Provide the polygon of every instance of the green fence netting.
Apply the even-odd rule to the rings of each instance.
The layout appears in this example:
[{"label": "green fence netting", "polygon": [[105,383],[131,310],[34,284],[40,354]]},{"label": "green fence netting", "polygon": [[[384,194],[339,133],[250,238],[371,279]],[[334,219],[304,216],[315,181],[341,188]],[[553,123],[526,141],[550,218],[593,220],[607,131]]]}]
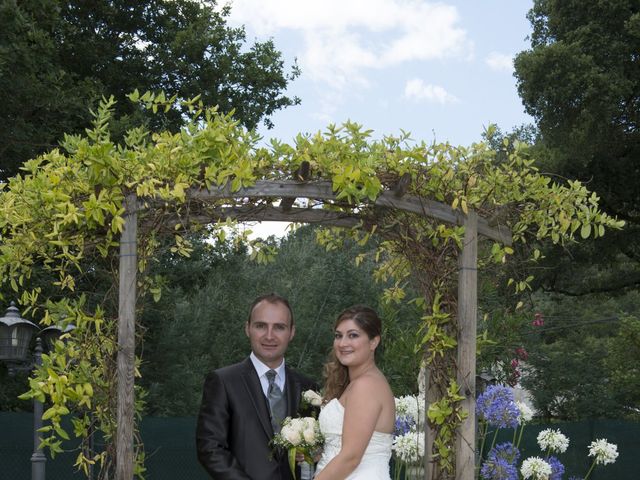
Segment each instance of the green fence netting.
[{"label": "green fence netting", "polygon": [[[583,477],[591,464],[587,455],[589,442],[599,438],[605,438],[610,442],[617,444],[620,455],[615,464],[599,467],[590,475],[590,480],[640,480],[640,423],[611,420],[593,420],[573,423],[559,423],[551,425],[531,425],[526,428],[521,445],[523,456],[541,455],[536,442],[537,433],[545,428],[558,428],[571,440],[567,453],[558,456],[566,467],[565,480],[573,475]],[[195,418],[155,418],[145,417],[140,426],[147,456],[145,476],[147,480],[207,480],[208,476],[197,462],[195,450]],[[0,480],[28,480],[32,477],[30,460],[33,449],[33,416],[28,413],[0,412]],[[73,480],[87,478],[74,470],[73,464],[78,452],[71,451],[46,460],[46,480]],[[508,434],[498,437],[498,442],[512,439]],[[66,446],[71,449],[75,446],[71,443]]]},{"label": "green fence netting", "polygon": [[[140,426],[147,459],[145,463],[147,480],[205,480],[209,478],[197,461],[195,450],[195,418],[145,418]],[[29,480],[31,476],[31,455],[33,451],[33,415],[28,413],[0,412],[0,480]],[[47,457],[46,468],[46,480],[78,480],[87,478],[82,474],[77,472],[73,466],[78,453],[73,442],[68,442],[64,445],[70,452],[57,455],[54,459]],[[100,448],[100,441],[96,440],[96,448]]]}]

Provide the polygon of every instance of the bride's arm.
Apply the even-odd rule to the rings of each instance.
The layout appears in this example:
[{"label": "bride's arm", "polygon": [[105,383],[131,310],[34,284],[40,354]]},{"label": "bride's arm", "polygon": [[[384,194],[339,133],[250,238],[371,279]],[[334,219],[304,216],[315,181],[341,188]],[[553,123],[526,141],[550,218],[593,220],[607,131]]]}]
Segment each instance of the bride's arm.
[{"label": "bride's arm", "polygon": [[377,399],[375,383],[371,378],[363,377],[351,383],[345,410],[342,434],[342,444],[340,452],[327,464],[325,468],[316,475],[315,480],[341,480],[345,478],[356,469],[360,462],[373,434],[378,419],[382,409],[382,403]]}]

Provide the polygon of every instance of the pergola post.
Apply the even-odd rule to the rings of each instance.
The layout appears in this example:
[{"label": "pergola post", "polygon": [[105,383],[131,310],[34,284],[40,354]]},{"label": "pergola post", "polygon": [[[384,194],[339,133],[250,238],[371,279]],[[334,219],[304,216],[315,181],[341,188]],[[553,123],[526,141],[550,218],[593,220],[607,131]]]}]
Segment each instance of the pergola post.
[{"label": "pergola post", "polygon": [[477,314],[477,268],[478,218],[476,212],[470,211],[464,221],[465,230],[462,250],[459,260],[458,297],[458,315],[457,382],[465,398],[461,403],[463,410],[469,414],[458,428],[456,438],[456,464],[455,468],[457,480],[473,480],[475,476],[475,448],[476,432],[475,409],[476,344]]},{"label": "pergola post", "polygon": [[119,305],[117,371],[117,431],[116,480],[131,480],[133,476],[134,454],[133,448],[134,440],[134,382],[135,360],[135,327],[137,252],[137,199],[135,194],[128,194],[124,201],[124,226],[120,241],[119,276]]}]

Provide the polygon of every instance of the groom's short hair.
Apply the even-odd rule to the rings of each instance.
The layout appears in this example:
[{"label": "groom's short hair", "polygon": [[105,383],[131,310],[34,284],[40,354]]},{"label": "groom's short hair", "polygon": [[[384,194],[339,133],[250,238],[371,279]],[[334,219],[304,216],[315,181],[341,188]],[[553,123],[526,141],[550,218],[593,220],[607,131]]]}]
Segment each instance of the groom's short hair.
[{"label": "groom's short hair", "polygon": [[292,309],[287,299],[275,293],[269,293],[258,297],[253,301],[249,309],[249,314],[247,324],[250,324],[252,315],[254,309],[260,302],[265,301],[272,304],[283,304],[287,308],[289,312],[290,322],[290,327],[293,327],[294,323],[294,317]]}]

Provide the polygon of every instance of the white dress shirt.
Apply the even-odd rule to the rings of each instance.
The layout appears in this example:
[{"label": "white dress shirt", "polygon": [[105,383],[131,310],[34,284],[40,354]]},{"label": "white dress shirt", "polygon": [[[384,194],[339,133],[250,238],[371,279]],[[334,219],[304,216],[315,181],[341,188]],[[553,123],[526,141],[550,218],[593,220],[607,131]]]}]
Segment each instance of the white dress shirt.
[{"label": "white dress shirt", "polygon": [[267,396],[268,388],[268,380],[266,374],[269,370],[274,370],[276,373],[275,381],[278,386],[284,393],[285,381],[285,363],[284,359],[278,367],[273,369],[261,362],[253,352],[250,353],[250,358],[259,377],[264,395]]}]

